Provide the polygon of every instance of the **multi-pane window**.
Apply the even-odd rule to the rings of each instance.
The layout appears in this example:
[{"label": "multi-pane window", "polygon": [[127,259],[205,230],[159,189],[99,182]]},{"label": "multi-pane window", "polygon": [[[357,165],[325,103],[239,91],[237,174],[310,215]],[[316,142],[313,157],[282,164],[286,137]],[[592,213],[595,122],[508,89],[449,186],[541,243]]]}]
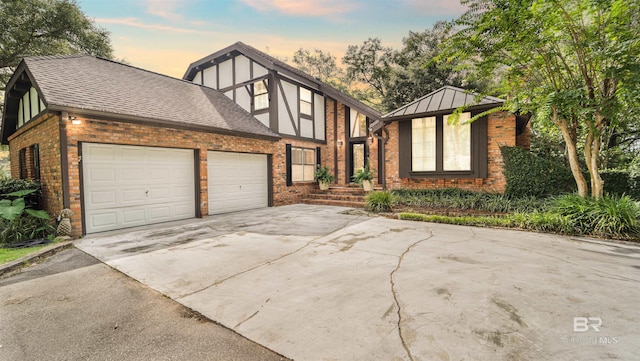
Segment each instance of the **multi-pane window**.
[{"label": "multi-pane window", "polygon": [[350,118],[350,130],[351,138],[362,137],[367,136],[367,127],[366,116],[363,114],[352,110]]},{"label": "multi-pane window", "polygon": [[470,118],[470,113],[461,113],[456,123],[450,124],[450,119],[453,123],[452,115],[445,116],[443,120],[443,171],[460,171],[471,170],[471,125],[467,122]]},{"label": "multi-pane window", "polygon": [[425,118],[412,119],[412,171],[436,171],[436,117],[427,117]]},{"label": "multi-pane window", "polygon": [[37,91],[33,86],[20,98],[18,105],[18,110],[17,114],[18,122],[18,127],[20,127],[32,119],[41,112],[45,109],[45,105],[39,97]]},{"label": "multi-pane window", "polygon": [[[411,168],[413,172],[445,171],[471,171],[471,124],[467,122],[470,118],[470,112],[460,114],[459,118],[454,123],[452,114],[444,116],[440,119],[433,117],[429,117],[412,119],[411,135],[412,139],[412,161]],[[442,138],[437,137],[438,127],[442,127]],[[441,169],[438,163],[438,155],[442,158]],[[440,148],[438,142],[442,143]]]},{"label": "multi-pane window", "polygon": [[254,110],[260,110],[265,109],[269,107],[268,86],[268,80],[264,79],[253,84],[253,92],[254,106]]},{"label": "multi-pane window", "polygon": [[309,90],[301,87],[300,90],[300,113],[304,115],[308,115],[311,116],[312,114],[312,92]]},{"label": "multi-pane window", "polygon": [[311,149],[292,147],[291,150],[291,165],[292,181],[297,182],[301,182],[314,181],[314,176],[316,165],[316,159],[315,150]]}]

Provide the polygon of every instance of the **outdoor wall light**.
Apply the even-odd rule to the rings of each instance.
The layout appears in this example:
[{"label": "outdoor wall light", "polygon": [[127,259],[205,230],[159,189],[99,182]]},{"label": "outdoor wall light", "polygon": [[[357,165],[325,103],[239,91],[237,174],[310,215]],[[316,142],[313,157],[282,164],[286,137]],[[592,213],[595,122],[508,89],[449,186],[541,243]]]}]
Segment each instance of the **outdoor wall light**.
[{"label": "outdoor wall light", "polygon": [[74,116],[70,116],[69,119],[70,119],[72,124],[74,125],[78,125],[82,124],[81,120]]},{"label": "outdoor wall light", "polygon": [[343,143],[343,141],[341,140],[337,140],[337,143],[338,147],[342,147]]}]

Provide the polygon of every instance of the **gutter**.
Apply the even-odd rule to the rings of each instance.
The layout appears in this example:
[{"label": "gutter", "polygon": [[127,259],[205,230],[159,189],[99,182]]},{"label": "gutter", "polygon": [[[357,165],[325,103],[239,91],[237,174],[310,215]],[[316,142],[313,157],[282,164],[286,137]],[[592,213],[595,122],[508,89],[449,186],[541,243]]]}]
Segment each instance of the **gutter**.
[{"label": "gutter", "polygon": [[55,105],[50,105],[48,110],[53,111],[67,112],[71,114],[104,120],[138,124],[150,126],[159,126],[182,130],[198,131],[233,136],[274,141],[278,141],[282,137],[273,132],[273,135],[259,134],[238,130],[223,129],[209,126],[174,122],[133,115],[110,113],[102,111]]}]

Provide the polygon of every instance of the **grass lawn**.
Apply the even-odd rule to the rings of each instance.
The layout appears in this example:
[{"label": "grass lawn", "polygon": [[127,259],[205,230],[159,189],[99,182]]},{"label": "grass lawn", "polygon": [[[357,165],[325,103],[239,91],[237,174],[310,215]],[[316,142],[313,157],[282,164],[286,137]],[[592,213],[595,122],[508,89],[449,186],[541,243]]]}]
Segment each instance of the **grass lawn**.
[{"label": "grass lawn", "polygon": [[22,257],[35,252],[53,244],[54,243],[49,243],[48,245],[38,246],[26,248],[13,249],[5,248],[0,248],[0,265],[16,260]]}]

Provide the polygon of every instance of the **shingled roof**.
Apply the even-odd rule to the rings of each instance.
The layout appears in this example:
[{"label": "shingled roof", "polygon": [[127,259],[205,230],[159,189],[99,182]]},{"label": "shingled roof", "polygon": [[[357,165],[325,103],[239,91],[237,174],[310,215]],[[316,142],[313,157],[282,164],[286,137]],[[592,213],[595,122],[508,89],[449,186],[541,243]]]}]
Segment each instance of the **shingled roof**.
[{"label": "shingled roof", "polygon": [[496,97],[488,96],[477,99],[479,95],[475,93],[469,92],[463,89],[451,86],[445,86],[420,98],[386,114],[381,118],[386,121],[391,118],[413,116],[418,114],[433,113],[452,110],[465,106],[471,107],[480,106],[489,106],[493,105],[498,106],[505,102],[504,100]]},{"label": "shingled roof", "polygon": [[256,61],[269,69],[284,73],[292,77],[302,79],[312,84],[319,90],[326,95],[341,102],[346,105],[357,108],[361,112],[370,118],[375,120],[380,118],[382,114],[375,109],[365,104],[324,82],[282,61],[259,50],[242,42],[237,42],[191,64],[182,78],[191,81],[195,78],[196,73],[206,67],[211,66],[212,62],[219,58],[235,52],[240,53]]},{"label": "shingled roof", "polygon": [[[104,116],[136,122],[155,123],[161,125],[186,127],[191,129],[257,137],[279,138],[279,136],[219,91],[167,76],[108,60],[86,55],[26,57],[14,76],[23,69],[30,73],[33,83],[48,109],[52,111],[66,111],[95,117]],[[7,131],[3,120],[3,140]]]}]

